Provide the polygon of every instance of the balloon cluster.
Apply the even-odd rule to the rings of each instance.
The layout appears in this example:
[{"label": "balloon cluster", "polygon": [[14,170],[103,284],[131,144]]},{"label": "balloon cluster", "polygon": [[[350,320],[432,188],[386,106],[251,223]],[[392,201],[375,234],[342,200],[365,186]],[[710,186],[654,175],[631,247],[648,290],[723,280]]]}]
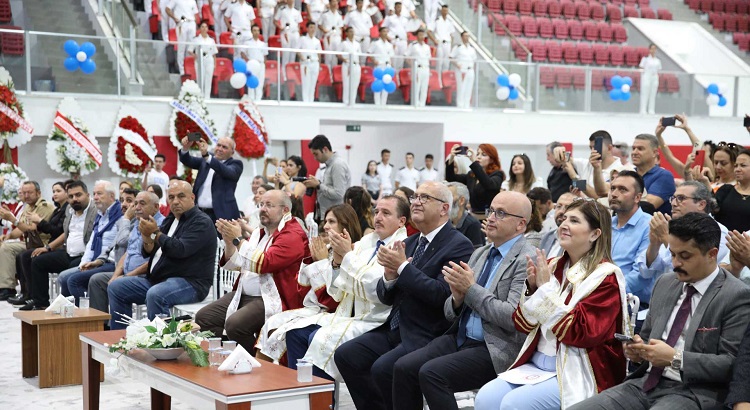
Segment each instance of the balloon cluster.
[{"label": "balloon cluster", "polygon": [[712,83],[707,87],[707,91],[709,94],[706,100],[708,105],[717,105],[720,107],[724,107],[727,103],[727,99],[723,96],[729,92],[727,84],[722,83],[718,84]]},{"label": "balloon cluster", "polygon": [[96,65],[92,58],[96,51],[95,45],[90,42],[85,42],[79,46],[77,42],[71,39],[66,41],[63,46],[64,51],[69,55],[64,61],[63,64],[66,70],[73,72],[80,68],[81,71],[85,74],[92,74],[96,69]]},{"label": "balloon cluster", "polygon": [[251,60],[247,62],[241,59],[236,59],[233,63],[234,74],[230,78],[230,85],[235,89],[240,89],[246,86],[251,89],[254,89],[258,87],[260,83],[258,77],[253,74],[261,71],[261,63],[256,60]]},{"label": "balloon cluster", "polygon": [[375,93],[384,91],[388,93],[393,93],[396,89],[396,84],[393,80],[395,74],[395,70],[389,66],[385,68],[378,67],[374,69],[373,74],[375,81],[373,81],[370,88]]},{"label": "balloon cluster", "polygon": [[623,77],[616,75],[610,79],[610,83],[612,88],[609,92],[610,100],[617,101],[628,101],[631,96],[631,92],[630,92],[633,82],[632,78],[628,76]]},{"label": "balloon cluster", "polygon": [[496,80],[499,87],[496,91],[496,96],[500,101],[509,100],[515,100],[519,97],[519,93],[517,87],[519,87],[521,82],[521,78],[519,74],[515,73],[509,75],[503,74],[498,75],[497,80]]}]

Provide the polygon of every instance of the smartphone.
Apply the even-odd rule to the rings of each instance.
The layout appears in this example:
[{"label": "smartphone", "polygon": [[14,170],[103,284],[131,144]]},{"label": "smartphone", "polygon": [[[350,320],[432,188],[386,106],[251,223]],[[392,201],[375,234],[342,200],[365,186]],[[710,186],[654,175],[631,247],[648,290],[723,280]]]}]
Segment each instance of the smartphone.
[{"label": "smartphone", "polygon": [[581,192],[585,192],[586,190],[587,181],[582,179],[578,179],[580,180],[573,181],[573,185],[570,186],[574,188],[575,188],[581,191]]},{"label": "smartphone", "polygon": [[603,137],[596,137],[594,141],[594,149],[603,159]]},{"label": "smartphone", "polygon": [[705,161],[705,157],[706,151],[705,151],[701,149],[696,152],[695,159],[693,166],[699,165],[702,172],[704,165]]},{"label": "smartphone", "polygon": [[635,342],[633,338],[629,336],[624,335],[619,333],[615,333],[614,335],[615,339],[621,342],[632,343],[634,343]]},{"label": "smartphone", "polygon": [[193,132],[189,134],[188,135],[188,141],[194,142],[201,141],[202,137],[200,132]]},{"label": "smartphone", "polygon": [[676,123],[676,118],[674,117],[663,117],[661,121],[661,125],[665,127],[672,126],[674,126]]},{"label": "smartphone", "polygon": [[294,177],[293,176],[292,181],[298,182],[302,182],[307,180],[309,178],[305,177]]},{"label": "smartphone", "polygon": [[565,151],[564,153],[566,163],[567,162],[569,162],[571,157],[571,152]]},{"label": "smartphone", "polygon": [[750,117],[745,117],[743,123],[745,127],[750,127]]},{"label": "smartphone", "polygon": [[460,146],[459,148],[458,155],[467,155],[469,147],[467,146]]}]

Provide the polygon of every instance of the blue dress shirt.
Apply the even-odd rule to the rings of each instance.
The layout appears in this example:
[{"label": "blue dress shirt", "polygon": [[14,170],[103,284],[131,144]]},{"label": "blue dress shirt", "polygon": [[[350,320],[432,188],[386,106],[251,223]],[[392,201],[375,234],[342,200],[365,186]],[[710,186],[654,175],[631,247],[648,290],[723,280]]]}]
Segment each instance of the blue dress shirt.
[{"label": "blue dress shirt", "polygon": [[651,289],[656,279],[652,277],[645,278],[639,274],[639,270],[636,261],[637,257],[647,249],[649,242],[649,224],[652,217],[644,212],[639,206],[637,211],[622,228],[618,228],[618,215],[612,217],[612,256],[614,264],[620,268],[625,278],[627,286],[627,293],[632,293],[640,298],[641,303],[649,303]]}]

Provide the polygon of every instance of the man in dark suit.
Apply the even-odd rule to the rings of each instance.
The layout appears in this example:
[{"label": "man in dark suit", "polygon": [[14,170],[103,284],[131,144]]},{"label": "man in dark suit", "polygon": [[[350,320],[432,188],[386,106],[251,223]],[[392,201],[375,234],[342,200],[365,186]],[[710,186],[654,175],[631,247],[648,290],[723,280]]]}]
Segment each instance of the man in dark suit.
[{"label": "man in dark suit", "polygon": [[451,295],[444,301],[444,314],[453,324],[449,332],[432,341],[428,345],[401,358],[395,363],[393,397],[394,409],[422,409],[424,396],[430,409],[458,409],[453,392],[478,389],[504,371],[513,363],[525,339],[515,328],[512,317],[521,296],[526,278],[527,257],[535,256],[535,248],[528,244],[524,236],[531,213],[531,203],[522,193],[505,191],[498,194],[492,201],[486,229],[490,244],[476,250],[467,264],[450,262],[443,270],[446,282],[450,285]]},{"label": "man in dark suit", "polygon": [[334,360],[358,409],[392,409],[393,364],[401,357],[424,346],[449,328],[450,324],[443,315],[443,304],[450,295],[450,289],[442,274],[442,268],[450,262],[467,262],[474,249],[470,241],[453,227],[449,220],[452,197],[449,189],[441,183],[427,182],[419,186],[411,201],[412,221],[421,233],[413,235],[404,242],[396,241],[392,248],[381,246],[377,255],[379,263],[386,271],[376,286],[380,302],[392,306],[391,314],[385,324],[340,346],[335,353]]},{"label": "man in dark suit", "polygon": [[[235,196],[236,185],[243,171],[242,161],[231,158],[235,150],[235,142],[230,138],[224,137],[218,139],[213,156],[208,151],[208,144],[204,141],[193,142],[184,137],[181,141],[183,146],[179,153],[180,162],[187,167],[199,170],[193,188],[197,207],[208,215],[214,223],[219,219],[235,220],[240,217],[239,210]],[[190,156],[189,149],[194,143],[198,145],[202,158]]]},{"label": "man in dark suit", "polygon": [[730,273],[718,266],[717,257],[720,240],[720,228],[714,219],[703,213],[690,213],[669,222],[669,245],[675,273],[663,274],[655,284],[649,312],[640,335],[634,335],[634,341],[625,344],[625,354],[631,361],[642,364],[626,381],[572,407],[576,410],[587,409],[690,409],[720,408],[725,400],[734,362],[743,333],[750,322],[750,289]]}]

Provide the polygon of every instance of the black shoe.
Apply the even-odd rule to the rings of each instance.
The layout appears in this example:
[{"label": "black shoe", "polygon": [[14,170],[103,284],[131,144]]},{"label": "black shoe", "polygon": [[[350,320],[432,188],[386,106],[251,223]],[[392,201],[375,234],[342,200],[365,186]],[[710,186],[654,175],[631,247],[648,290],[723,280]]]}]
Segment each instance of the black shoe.
[{"label": "black shoe", "polygon": [[15,296],[15,289],[9,289],[5,288],[7,289],[0,289],[0,301],[6,300],[10,298],[11,297]]},{"label": "black shoe", "polygon": [[22,294],[21,294],[16,295],[16,296],[8,298],[7,300],[10,304],[15,305],[21,305],[21,306],[26,304],[26,302],[30,300],[30,297],[26,295]]},{"label": "black shoe", "polygon": [[38,304],[32,300],[29,300],[26,304],[19,309],[19,310],[24,311],[41,310],[45,310],[49,305],[44,306]]}]

